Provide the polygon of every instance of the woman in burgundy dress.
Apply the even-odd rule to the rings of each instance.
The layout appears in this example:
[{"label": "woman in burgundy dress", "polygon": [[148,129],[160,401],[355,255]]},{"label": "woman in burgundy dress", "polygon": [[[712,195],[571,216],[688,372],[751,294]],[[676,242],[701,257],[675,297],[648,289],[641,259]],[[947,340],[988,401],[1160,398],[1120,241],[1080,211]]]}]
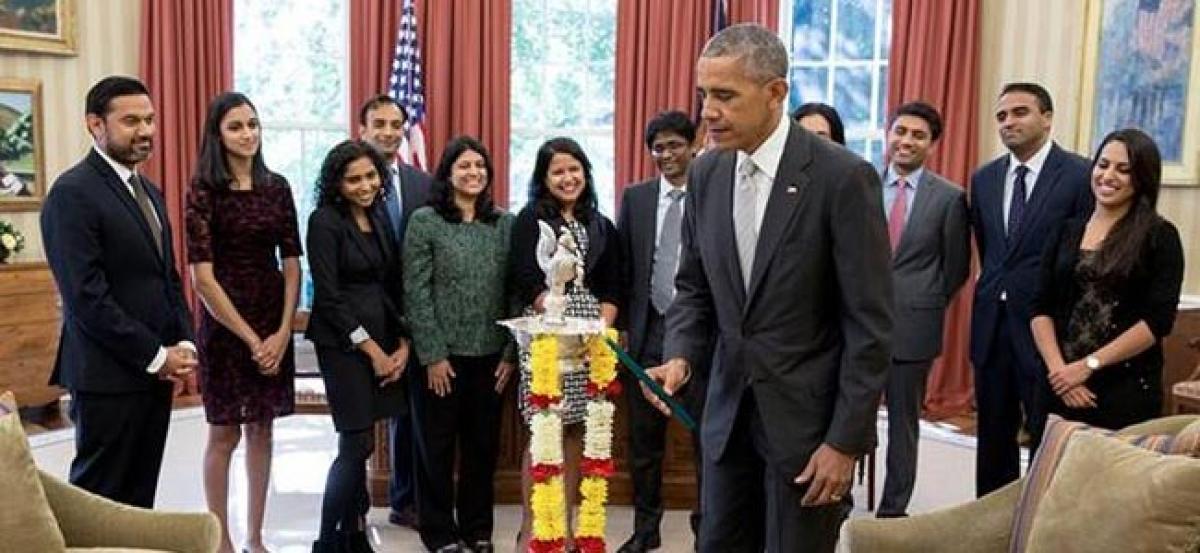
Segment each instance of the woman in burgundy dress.
[{"label": "woman in burgundy dress", "polygon": [[228,476],[231,457],[244,431],[246,438],[246,466],[249,491],[246,550],[255,553],[266,551],[261,535],[271,463],[273,420],[294,411],[294,364],[291,323],[298,299],[301,249],[294,203],[286,179],[267,170],[261,152],[261,130],[254,105],[242,94],[227,91],[213,100],[208,112],[197,168],[187,198],[188,256],[195,288],[205,305],[198,340],[200,359],[200,384],[209,430],[204,460],[204,488],[209,509],[222,521],[222,552],[233,552],[227,521]]}]

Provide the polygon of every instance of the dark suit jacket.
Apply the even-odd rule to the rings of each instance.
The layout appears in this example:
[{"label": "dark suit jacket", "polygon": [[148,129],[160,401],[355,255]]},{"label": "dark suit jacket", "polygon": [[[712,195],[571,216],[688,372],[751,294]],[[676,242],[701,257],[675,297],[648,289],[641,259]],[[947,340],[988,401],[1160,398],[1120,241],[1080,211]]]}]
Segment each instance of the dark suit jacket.
[{"label": "dark suit jacket", "polygon": [[[1171,333],[1176,316],[1184,270],[1184,255],[1178,231],[1170,221],[1161,218],[1150,232],[1139,251],[1139,257],[1130,275],[1123,280],[1109,284],[1113,302],[1109,325],[1098,339],[1100,345],[1107,344],[1139,322],[1144,321],[1157,339],[1152,347],[1115,367],[1104,368],[1090,378],[1088,382],[1144,377],[1153,383],[1160,384],[1164,358],[1160,340]],[[1071,317],[1083,294],[1081,283],[1075,274],[1087,217],[1068,221],[1048,237],[1041,262],[1039,288],[1032,305],[1033,316],[1043,315],[1052,318],[1060,346],[1073,337],[1067,330]],[[1079,359],[1064,359],[1069,363]]]},{"label": "dark suit jacket", "polygon": [[[622,264],[620,245],[615,227],[609,219],[597,211],[593,213],[585,227],[589,244],[587,255],[584,261],[585,269],[585,283],[589,291],[599,302],[620,305],[622,294],[620,289]],[[538,295],[546,291],[545,276],[536,260],[536,247],[540,234],[534,207],[532,203],[521,210],[513,224],[511,251],[509,260],[511,280],[518,304],[522,306],[531,305]],[[546,221],[557,234],[565,222],[560,218]]]},{"label": "dark suit jacket", "polygon": [[[407,225],[412,213],[421,207],[427,205],[432,187],[432,178],[429,174],[404,163],[397,161],[400,179],[402,221],[389,221],[393,229],[399,223],[399,240],[393,243],[393,249],[402,253],[403,240]],[[386,205],[381,201],[376,206],[378,210],[387,215]],[[387,184],[387,190],[391,193],[392,189],[390,180]]]},{"label": "dark suit jacket", "polygon": [[627,332],[629,352],[634,359],[641,359],[648,316],[654,308],[650,301],[650,285],[657,232],[658,196],[661,192],[660,179],[654,178],[625,188],[622,197],[617,226],[623,257],[623,274],[624,302],[619,311],[619,326]]},{"label": "dark suit jacket", "polygon": [[892,273],[895,299],[894,310],[893,359],[908,361],[930,361],[941,353],[945,308],[968,276],[971,256],[966,194],[961,188],[926,168],[922,174],[900,242],[892,260]]},{"label": "dark suit jacket", "polygon": [[161,381],[145,371],[160,349],[193,338],[189,315],[171,246],[173,238],[162,197],[158,189],[142,176],[162,229],[162,250],[157,248],[148,225],[132,194],[105,160],[93,149],[86,158],[61,175],[51,188],[41,212],[41,225],[46,255],[63,300],[63,325],[52,381],[74,391],[106,393],[136,392],[150,389]]},{"label": "dark suit jacket", "polygon": [[[975,367],[981,367],[989,356],[992,339],[998,324],[1009,324],[1020,364],[1028,369],[1038,366],[1039,356],[1029,327],[1032,316],[1031,303],[1038,285],[1040,259],[1046,237],[1054,233],[1068,218],[1088,216],[1092,211],[1093,201],[1089,183],[1090,161],[1053,144],[1027,203],[1019,234],[1013,242],[1006,237],[1003,209],[1003,194],[1009,158],[1007,154],[983,166],[970,179],[970,216],[981,265],[981,272],[976,287],[972,312],[970,358]],[[1005,320],[1001,319],[1001,293],[1007,293]]]},{"label": "dark suit jacket", "polygon": [[848,454],[861,454],[874,447],[876,410],[890,360],[892,294],[889,245],[883,216],[880,179],[874,167],[851,153],[802,129],[792,122],[761,226],[748,294],[744,288],[739,267],[732,214],[736,152],[708,152],[691,164],[676,299],[667,314],[666,359],[682,357],[698,368],[715,333],[717,344],[710,372],[701,439],[707,455],[718,457],[723,453],[746,388],[751,387],[766,430],[772,468],[793,476],[799,473],[822,441]]},{"label": "dark suit jacket", "polygon": [[[306,246],[314,287],[313,305],[306,336],[317,345],[348,350],[355,348],[349,336],[360,326],[389,354],[398,346],[398,341],[406,332],[400,309],[402,305],[400,262],[390,236],[391,228],[386,216],[378,210],[372,210],[371,220],[374,234],[365,236],[358,228],[351,215],[333,206],[323,206],[314,211],[309,219]],[[378,243],[382,258],[372,255],[371,239]]]}]

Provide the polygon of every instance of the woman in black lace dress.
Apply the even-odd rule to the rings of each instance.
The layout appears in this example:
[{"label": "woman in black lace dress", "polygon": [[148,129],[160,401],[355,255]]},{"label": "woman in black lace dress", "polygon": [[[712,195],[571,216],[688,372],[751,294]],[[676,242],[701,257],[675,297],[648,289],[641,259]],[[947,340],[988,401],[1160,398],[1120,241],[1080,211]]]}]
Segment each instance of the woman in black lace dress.
[{"label": "woman in black lace dress", "polygon": [[1094,158],[1091,184],[1096,206],[1089,218],[1069,221],[1048,242],[1042,261],[1040,287],[1034,303],[1033,334],[1049,375],[1051,412],[1103,428],[1117,429],[1161,415],[1163,353],[1160,340],[1170,333],[1175,318],[1185,264],[1179,235],[1174,225],[1155,212],[1160,187],[1161,165],[1159,150],[1151,138],[1137,128],[1114,131],[1104,139]]},{"label": "woman in black lace dress", "polygon": [[[538,220],[545,221],[558,233],[564,228],[571,232],[586,266],[583,287],[568,282],[566,315],[570,317],[601,318],[610,328],[616,319],[620,288],[621,255],[614,224],[599,211],[590,162],[578,143],[568,137],[548,139],[539,149],[529,188],[529,201],[514,223],[510,258],[513,286],[520,302],[529,314],[542,312],[546,294],[545,275],[537,264],[535,250],[539,235]],[[573,505],[578,484],[586,403],[587,373],[581,370],[566,370],[563,374],[563,392],[564,482],[567,493],[567,505]],[[528,500],[531,483],[528,477],[529,450],[527,444],[523,464],[523,487],[526,507],[521,536],[522,542],[530,536]],[[521,356],[521,398],[529,385],[528,354]],[[522,400],[521,412],[527,421],[532,412]]]}]

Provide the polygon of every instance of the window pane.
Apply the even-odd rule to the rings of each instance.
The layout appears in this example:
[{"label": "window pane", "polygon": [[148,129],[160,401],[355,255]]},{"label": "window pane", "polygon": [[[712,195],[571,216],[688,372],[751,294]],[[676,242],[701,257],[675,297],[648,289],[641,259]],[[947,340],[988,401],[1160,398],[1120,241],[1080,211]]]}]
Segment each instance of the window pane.
[{"label": "window pane", "polygon": [[867,158],[871,163],[877,167],[882,167],[884,155],[884,147],[886,140],[872,139],[868,148],[869,153]]},{"label": "window pane", "polygon": [[884,128],[887,123],[888,112],[889,106],[887,106],[888,82],[887,84],[888,75],[886,62],[879,65],[877,70],[878,78],[877,92],[878,91],[876,116],[873,128]]},{"label": "window pane", "polygon": [[848,139],[845,146],[850,150],[861,156],[866,157],[866,139]]},{"label": "window pane", "polygon": [[875,18],[876,4],[875,0],[836,0],[838,4],[837,27],[837,49],[838,59],[859,60],[871,60],[875,50]]},{"label": "window pane", "polygon": [[603,205],[612,206],[613,141],[612,132],[614,117],[616,0],[516,0],[513,11],[513,82],[510,154],[510,210],[519,210],[526,202],[527,182],[533,169],[537,147],[549,137],[568,135],[581,143],[593,164],[594,176],[605,175],[606,188],[596,187]]},{"label": "window pane", "polygon": [[533,170],[537,149],[546,138],[539,134],[528,130],[514,130],[510,140],[510,151],[509,180],[510,184],[509,201],[509,211],[518,212],[526,203],[528,192],[528,184]]},{"label": "window pane", "polygon": [[793,27],[792,42],[793,56],[794,60],[813,61],[822,61],[829,58],[829,42],[831,11],[831,0],[795,0],[793,11]]},{"label": "window pane", "polygon": [[880,52],[879,57],[884,60],[889,59],[890,55],[891,37],[891,30],[892,4],[891,0],[877,0],[880,2],[882,14],[879,23],[881,27],[880,32],[881,37],[880,42]]},{"label": "window pane", "polygon": [[615,201],[614,148],[614,139],[612,133],[602,133],[576,137],[593,166],[593,177],[600,210],[611,219],[615,217],[614,208]]},{"label": "window pane", "polygon": [[792,72],[792,82],[790,94],[790,111],[802,104],[810,102],[826,102],[829,69],[822,67],[814,68],[794,68]]},{"label": "window pane", "polygon": [[852,67],[850,68],[836,68],[834,72],[834,91],[833,104],[843,119],[848,135],[856,132],[861,133],[870,129],[871,81],[871,72],[869,68]]}]

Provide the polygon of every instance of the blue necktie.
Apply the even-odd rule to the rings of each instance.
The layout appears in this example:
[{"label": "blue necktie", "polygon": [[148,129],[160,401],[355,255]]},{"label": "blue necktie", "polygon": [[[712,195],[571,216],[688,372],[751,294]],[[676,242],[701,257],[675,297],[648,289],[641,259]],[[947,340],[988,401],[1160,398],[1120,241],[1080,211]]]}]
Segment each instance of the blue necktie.
[{"label": "blue necktie", "polygon": [[395,242],[399,245],[402,235],[402,215],[400,193],[400,188],[398,180],[398,171],[394,166],[391,170],[392,174],[392,188],[386,198],[386,205],[388,214],[392,224]]},{"label": "blue necktie", "polygon": [[1012,195],[1010,202],[1007,229],[1007,235],[1010,240],[1014,240],[1018,235],[1026,204],[1026,176],[1030,169],[1024,165],[1019,165],[1015,171],[1015,177]]}]

